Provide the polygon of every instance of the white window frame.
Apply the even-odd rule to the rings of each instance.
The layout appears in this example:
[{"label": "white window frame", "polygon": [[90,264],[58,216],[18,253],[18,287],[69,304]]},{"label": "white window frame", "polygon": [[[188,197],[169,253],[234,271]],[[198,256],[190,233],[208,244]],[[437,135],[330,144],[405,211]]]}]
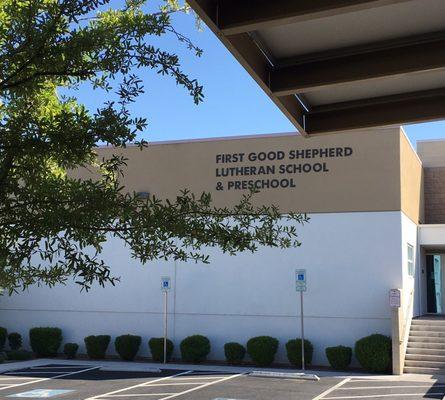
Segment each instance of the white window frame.
[{"label": "white window frame", "polygon": [[414,246],[409,243],[407,243],[407,262],[408,276],[413,277],[415,276],[414,250]]}]

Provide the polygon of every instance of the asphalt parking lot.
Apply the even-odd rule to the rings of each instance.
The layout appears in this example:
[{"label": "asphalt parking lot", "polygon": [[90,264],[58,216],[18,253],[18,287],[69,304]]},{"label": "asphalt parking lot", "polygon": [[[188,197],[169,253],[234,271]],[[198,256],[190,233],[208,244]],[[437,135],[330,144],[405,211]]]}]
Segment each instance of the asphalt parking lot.
[{"label": "asphalt parking lot", "polygon": [[47,364],[0,374],[0,399],[25,398],[50,398],[66,400],[108,400],[112,399],[125,400],[167,400],[171,399],[198,400],[300,400],[382,399],[386,400],[415,399],[442,399],[445,395],[445,384],[437,381],[420,381],[393,379],[364,379],[356,378],[324,377],[317,381],[311,381],[264,377],[256,377],[245,374],[183,370],[162,370],[158,372],[139,372],[105,371],[95,366],[87,365]]}]

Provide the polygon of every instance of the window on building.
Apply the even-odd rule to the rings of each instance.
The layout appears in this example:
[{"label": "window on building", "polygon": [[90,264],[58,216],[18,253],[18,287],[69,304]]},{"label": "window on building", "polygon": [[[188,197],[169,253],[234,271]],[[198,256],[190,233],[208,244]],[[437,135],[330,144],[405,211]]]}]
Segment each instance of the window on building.
[{"label": "window on building", "polygon": [[408,243],[407,248],[407,259],[408,271],[408,275],[413,277],[414,275],[414,249],[412,245]]}]

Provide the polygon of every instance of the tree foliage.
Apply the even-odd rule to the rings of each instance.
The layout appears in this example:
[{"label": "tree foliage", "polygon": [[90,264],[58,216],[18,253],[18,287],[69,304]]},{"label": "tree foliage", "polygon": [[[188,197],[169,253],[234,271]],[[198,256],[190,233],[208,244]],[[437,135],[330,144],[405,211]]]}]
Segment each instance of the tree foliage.
[{"label": "tree foliage", "polygon": [[[125,190],[119,181],[120,172],[125,165],[125,159],[119,155],[101,161],[95,152],[97,142],[121,148],[135,142],[143,149],[147,143],[137,140],[138,134],[147,127],[146,119],[132,115],[128,108],[144,90],[141,77],[148,68],[171,78],[188,93],[197,105],[203,100],[203,86],[183,72],[178,56],[154,45],[156,37],[170,35],[189,48],[193,56],[201,56],[201,50],[173,28],[170,12],[185,7],[171,0],[157,13],[145,12],[145,0],[127,0],[119,7],[111,7],[108,0],[1,0],[0,5],[0,286],[11,292],[35,284],[55,285],[73,277],[82,288],[89,289],[94,282],[115,284],[116,278],[101,258],[102,246],[109,237],[118,237],[131,248],[132,255],[144,262],[156,259],[170,259],[206,261],[205,246],[217,246],[225,252],[255,251],[259,245],[286,247],[298,245],[295,222],[304,222],[307,218],[300,214],[285,216],[291,222],[284,221],[276,207],[253,207],[250,193],[234,208],[215,208],[209,194],[195,195],[186,190],[170,201],[162,201],[154,197],[143,199]],[[116,101],[106,102],[94,112],[76,99],[74,90],[81,84],[116,95]],[[100,172],[99,180],[80,180],[70,177],[67,171],[93,164]]]}]

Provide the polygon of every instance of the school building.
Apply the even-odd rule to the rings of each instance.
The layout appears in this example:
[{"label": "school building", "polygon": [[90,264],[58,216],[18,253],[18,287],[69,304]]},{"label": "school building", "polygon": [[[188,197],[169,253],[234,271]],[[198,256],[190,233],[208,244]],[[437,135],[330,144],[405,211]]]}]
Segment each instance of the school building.
[{"label": "school building", "polygon": [[[33,326],[57,326],[63,329],[64,341],[79,343],[83,352],[83,337],[93,334],[137,334],[143,337],[140,355],[149,357],[147,339],[163,335],[163,298],[160,285],[162,277],[170,277],[172,283],[168,306],[169,337],[176,343],[175,355],[179,357],[179,343],[186,336],[199,333],[208,336],[212,345],[210,360],[224,360],[223,344],[232,340],[244,344],[252,336],[269,335],[280,339],[277,362],[287,362],[284,346],[287,340],[300,336],[299,297],[295,289],[295,269],[307,269],[307,290],[305,294],[305,335],[315,346],[313,365],[327,365],[325,347],[339,345],[353,346],[357,339],[373,333],[394,335],[396,368],[412,372],[436,372],[445,367],[445,340],[436,333],[442,330],[441,319],[432,317],[445,312],[445,140],[419,142],[415,151],[400,127],[387,127],[304,138],[294,133],[284,134],[154,143],[142,152],[136,146],[118,150],[108,147],[97,148],[100,157],[122,152],[129,159],[123,182],[127,190],[153,194],[161,198],[174,198],[184,187],[195,193],[211,192],[217,205],[234,205],[252,185],[261,190],[255,197],[256,204],[277,205],[283,213],[294,212],[309,213],[310,223],[298,227],[302,247],[287,249],[260,248],[256,253],[242,253],[231,256],[209,247],[210,265],[172,261],[149,262],[146,266],[131,257],[130,250],[116,239],[108,240],[102,256],[121,280],[116,287],[94,287],[90,292],[80,292],[75,283],[54,287],[33,287],[22,293],[0,298],[0,325],[24,334]],[[390,301],[390,289],[400,289],[400,308],[395,293]],[[78,171],[79,176],[88,176],[84,171]]]}]

